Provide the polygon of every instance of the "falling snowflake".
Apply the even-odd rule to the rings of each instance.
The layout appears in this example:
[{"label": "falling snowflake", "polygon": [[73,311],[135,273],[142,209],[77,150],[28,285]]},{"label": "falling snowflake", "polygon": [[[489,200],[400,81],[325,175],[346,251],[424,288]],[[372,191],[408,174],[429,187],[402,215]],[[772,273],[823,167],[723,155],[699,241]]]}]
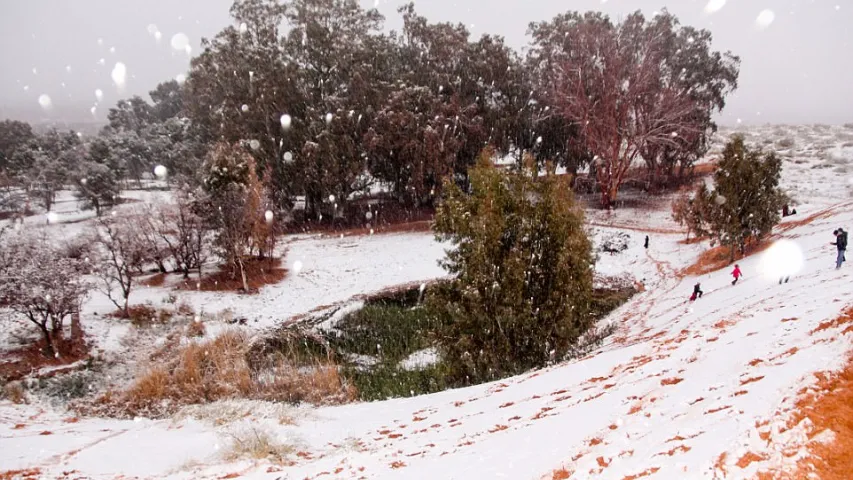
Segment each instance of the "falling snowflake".
[{"label": "falling snowflake", "polygon": [[772,24],[775,19],[775,13],[769,9],[765,9],[759,13],[755,21],[756,25],[759,29],[766,29]]},{"label": "falling snowflake", "polygon": [[292,123],[292,119],[290,115],[286,114],[284,114],[280,117],[280,121],[282,128],[287,129],[289,129]]},{"label": "falling snowflake", "polygon": [[241,107],[241,111],[244,112],[244,113],[249,111],[249,106],[247,104],[243,104]]},{"label": "falling snowflake", "polygon": [[167,176],[167,169],[165,166],[161,165],[157,165],[154,169],[154,173],[157,177],[161,179]]},{"label": "falling snowflake", "polygon": [[246,33],[248,31],[248,27],[246,23],[244,22],[240,24],[239,28],[239,32],[242,34]]},{"label": "falling snowflake", "polygon": [[291,163],[293,160],[293,154],[289,151],[288,151],[284,153],[283,158],[284,162],[289,163]]},{"label": "falling snowflake", "polygon": [[175,78],[175,79],[177,83],[182,85],[183,84],[186,82],[186,75],[184,74],[178,74]]},{"label": "falling snowflake", "polygon": [[177,51],[186,51],[186,49],[189,45],[189,39],[187,35],[180,32],[173,35],[170,42],[172,48]]},{"label": "falling snowflake", "polygon": [[47,94],[43,94],[39,96],[38,101],[39,105],[44,109],[47,110],[51,109],[53,105],[52,102],[51,98]]},{"label": "falling snowflake", "polygon": [[260,147],[260,141],[256,139],[252,139],[249,143],[252,150],[258,150]]},{"label": "falling snowflake", "polygon": [[369,211],[365,213],[365,216],[366,220],[370,221],[373,217],[373,216],[372,212]]},{"label": "falling snowflake", "polygon": [[111,73],[111,77],[113,81],[120,89],[124,88],[126,81],[126,77],[127,73],[125,64],[118,62],[114,67]]},{"label": "falling snowflake", "polygon": [[334,203],[335,201],[335,197],[334,195],[330,195],[329,197],[329,201],[330,203]]},{"label": "falling snowflake", "polygon": [[722,9],[726,5],[726,0],[709,0],[709,1],[705,8],[705,12],[711,14],[709,13],[714,13]]},{"label": "falling snowflake", "polygon": [[292,268],[293,272],[297,275],[300,273],[303,267],[303,263],[298,260],[293,263]]},{"label": "falling snowflake", "polygon": [[101,102],[103,99],[103,91],[100,89],[96,89],[95,92],[95,96],[98,102]]},{"label": "falling snowflake", "polygon": [[331,113],[327,113],[325,116],[325,120],[327,124],[329,124],[331,123],[333,118],[333,114]]},{"label": "falling snowflake", "polygon": [[265,219],[267,223],[272,223],[274,216],[273,212],[271,210],[267,210],[265,213]]}]

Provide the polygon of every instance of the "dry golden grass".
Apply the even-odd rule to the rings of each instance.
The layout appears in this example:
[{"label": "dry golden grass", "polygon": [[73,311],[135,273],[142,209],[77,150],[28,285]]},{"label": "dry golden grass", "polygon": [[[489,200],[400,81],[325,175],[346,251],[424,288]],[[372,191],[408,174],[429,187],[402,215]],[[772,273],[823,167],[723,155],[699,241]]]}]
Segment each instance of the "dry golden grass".
[{"label": "dry golden grass", "polygon": [[5,398],[18,405],[28,403],[26,393],[21,382],[14,381],[16,382],[10,382],[3,386],[2,394],[0,398]]},{"label": "dry golden grass", "polygon": [[203,322],[194,320],[187,325],[186,332],[186,336],[189,338],[194,338],[203,337],[206,332],[206,328]]},{"label": "dry golden grass", "polygon": [[252,427],[242,431],[229,433],[231,444],[225,455],[226,460],[232,461],[247,460],[268,460],[277,464],[293,464],[289,457],[297,452],[297,447],[280,442],[266,431]]},{"label": "dry golden grass", "polygon": [[100,412],[122,416],[133,415],[161,416],[171,414],[186,405],[206,404],[214,401],[244,398],[295,403],[336,404],[349,402],[356,398],[355,388],[339,375],[337,366],[328,361],[317,361],[314,365],[297,367],[290,364],[282,356],[261,371],[252,370],[247,357],[250,347],[248,339],[242,332],[227,331],[212,340],[192,342],[173,352],[160,363],[152,366],[144,373],[124,393],[107,395],[102,399]]}]

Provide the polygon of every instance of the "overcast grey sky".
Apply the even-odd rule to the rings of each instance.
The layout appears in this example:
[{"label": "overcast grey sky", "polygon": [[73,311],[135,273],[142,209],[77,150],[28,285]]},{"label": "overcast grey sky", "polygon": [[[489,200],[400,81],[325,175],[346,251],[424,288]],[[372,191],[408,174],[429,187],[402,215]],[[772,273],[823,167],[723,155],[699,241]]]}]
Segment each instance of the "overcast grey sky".
[{"label": "overcast grey sky", "polygon": [[[707,0],[418,0],[415,8],[432,21],[464,22],[476,36],[486,32],[505,36],[510,45],[520,49],[528,43],[525,34],[528,22],[548,19],[565,10],[601,10],[615,17],[639,9],[650,15],[664,6],[684,23],[713,31],[716,49],[732,51],[742,57],[740,86],[720,120],[722,124],[734,124],[738,118],[745,123],[853,123],[853,2],[847,0],[709,0],[723,6],[714,13],[706,13]],[[0,117],[18,117],[27,119],[104,120],[107,109],[122,97],[149,92],[159,82],[186,72],[189,60],[187,52],[173,50],[171,41],[176,32],[185,34],[196,54],[201,36],[210,37],[230,22],[228,11],[232,0],[0,0]],[[386,17],[387,28],[399,28],[400,21],[395,9],[405,0],[361,0],[365,6],[376,6]],[[121,93],[110,76],[118,61],[126,64],[126,87]],[[764,29],[757,27],[757,19],[765,8],[774,12],[774,20]],[[49,95],[53,108],[44,111],[39,104],[40,95]],[[97,88],[104,94],[93,116],[90,110],[95,103]],[[148,28],[154,24],[163,37],[158,41]]]}]

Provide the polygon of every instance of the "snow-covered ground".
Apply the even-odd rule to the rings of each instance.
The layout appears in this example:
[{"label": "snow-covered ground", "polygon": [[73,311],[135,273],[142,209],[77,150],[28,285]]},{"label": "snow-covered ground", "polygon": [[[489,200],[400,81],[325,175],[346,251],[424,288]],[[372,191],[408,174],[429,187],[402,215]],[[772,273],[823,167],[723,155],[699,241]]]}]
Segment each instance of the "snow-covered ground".
[{"label": "snow-covered ground", "polygon": [[[738,262],[746,277],[733,287],[728,269],[697,277],[681,277],[680,270],[694,262],[706,245],[683,245],[666,212],[618,211],[606,217],[594,213],[595,244],[616,225],[631,235],[626,252],[600,255],[597,273],[613,276],[630,275],[646,288],[606,319],[619,325],[617,333],[587,357],[498,382],[419,397],[323,408],[274,406],[250,401],[208,406],[171,420],[125,421],[81,418],[45,405],[19,406],[0,401],[0,469],[40,468],[42,478],[63,478],[63,472],[73,472],[73,478],[307,478],[552,478],[552,471],[563,468],[575,478],[625,479],[754,478],[759,470],[795,464],[807,439],[801,425],[789,430],[787,423],[800,390],[814,381],[813,373],[840,368],[848,359],[850,339],[841,326],[821,326],[850,306],[851,267],[835,270],[831,230],[853,224],[847,169],[853,161],[842,127],[760,127],[749,130],[748,141],[776,147],[790,135],[794,146],[780,153],[784,159],[783,184],[796,195],[798,216],[786,219],[776,238],[791,239],[803,252],[804,266],[785,284],[761,276],[762,253]],[[291,237],[283,246],[291,273],[282,284],[266,287],[256,296],[180,292],[181,298],[209,311],[228,308],[264,327],[362,293],[443,276],[436,263],[444,248],[427,233],[336,238]],[[232,442],[247,435],[265,436],[289,451],[289,466],[226,459]],[[166,288],[149,288],[135,301],[162,301]],[[107,319],[86,316],[83,324],[103,333]],[[695,282],[701,281],[705,295],[694,303],[686,301]],[[128,333],[116,330],[97,341],[106,342]],[[644,235],[652,237],[648,251],[641,246]],[[738,462],[749,452],[757,461]],[[429,360],[429,352],[420,352],[419,361]],[[292,267],[297,260],[303,265],[297,274]],[[225,414],[236,409],[252,414]]]}]

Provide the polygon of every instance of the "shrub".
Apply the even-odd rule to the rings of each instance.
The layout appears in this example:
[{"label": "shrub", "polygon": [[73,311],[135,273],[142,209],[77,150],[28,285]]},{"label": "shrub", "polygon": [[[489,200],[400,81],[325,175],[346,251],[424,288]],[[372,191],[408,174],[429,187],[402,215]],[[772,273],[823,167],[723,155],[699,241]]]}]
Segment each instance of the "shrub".
[{"label": "shrub", "polygon": [[17,405],[29,403],[27,397],[23,384],[19,381],[7,383],[0,392],[2,394],[2,398],[5,398]]},{"label": "shrub", "polygon": [[449,369],[443,362],[420,370],[407,370],[399,368],[395,365],[382,364],[376,367],[366,370],[355,368],[348,368],[344,374],[351,379],[359,394],[360,399],[370,401],[427,394],[443,391],[450,387],[449,378]]},{"label": "shrub", "polygon": [[601,243],[600,250],[607,253],[617,254],[628,249],[628,244],[631,236],[624,232],[613,232],[604,237]]},{"label": "shrub", "polygon": [[440,327],[439,316],[424,307],[409,307],[393,304],[385,305],[368,305],[349,316],[337,325],[339,335],[333,336],[329,339],[331,346],[337,350],[363,355],[377,356],[381,361],[395,364],[414,352],[432,346],[434,334]]},{"label": "shrub", "polygon": [[[146,327],[156,323],[166,323],[171,316],[168,312],[163,311],[159,311],[150,304],[144,304],[142,305],[130,306],[127,310],[131,323],[137,327]],[[124,311],[120,310],[115,314],[118,316],[124,316]]]},{"label": "shrub", "polygon": [[231,440],[231,444],[225,456],[227,461],[236,461],[248,459],[253,460],[268,460],[274,463],[281,464],[288,463],[288,457],[296,452],[296,448],[292,445],[281,442],[266,431],[253,426],[227,434]]},{"label": "shrub", "polygon": [[544,365],[554,357],[561,357],[592,324],[588,311],[592,289],[591,246],[583,227],[582,213],[576,208],[566,179],[548,172],[542,177],[533,167],[519,173],[505,173],[491,166],[490,155],[487,150],[469,173],[472,193],[466,194],[454,184],[446,185],[444,198],[437,211],[434,229],[438,237],[454,243],[442,264],[453,276],[446,288],[437,289],[429,300],[432,308],[444,317],[449,326],[440,338],[441,353],[449,363],[451,379],[489,380]]},{"label": "shrub", "polygon": [[188,324],[186,331],[186,336],[189,338],[203,337],[206,332],[206,328],[203,322],[194,320]]},{"label": "shrub", "polygon": [[93,372],[89,371],[82,371],[46,378],[40,378],[36,388],[42,393],[49,397],[65,401],[85,397],[91,394],[94,390],[97,378]]},{"label": "shrub", "polygon": [[134,415],[162,416],[173,413],[185,405],[202,404],[220,400],[243,398],[300,403],[331,404],[348,402],[355,398],[355,389],[338,374],[338,367],[329,361],[317,361],[311,366],[298,366],[283,356],[256,362],[252,367],[249,363],[251,347],[247,337],[240,332],[227,331],[212,340],[190,343],[181,348],[165,361],[151,367],[137,379],[127,391],[118,395],[110,394],[102,400],[101,413],[123,416]]}]

